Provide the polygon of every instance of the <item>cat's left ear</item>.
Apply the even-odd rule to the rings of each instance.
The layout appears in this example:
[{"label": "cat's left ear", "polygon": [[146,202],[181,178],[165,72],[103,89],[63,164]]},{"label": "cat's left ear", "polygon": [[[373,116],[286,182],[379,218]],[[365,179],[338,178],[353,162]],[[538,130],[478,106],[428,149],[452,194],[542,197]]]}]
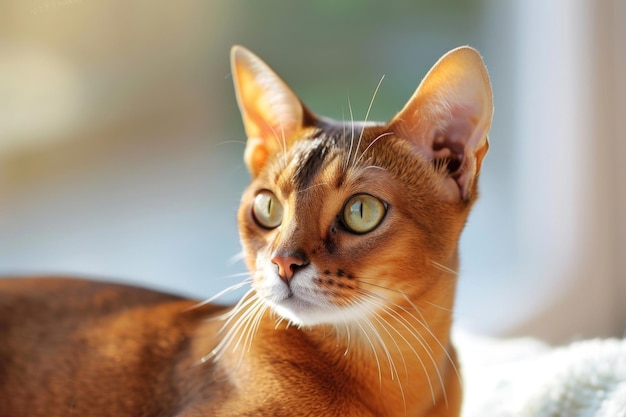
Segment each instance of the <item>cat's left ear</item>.
[{"label": "cat's left ear", "polygon": [[469,47],[461,47],[447,53],[431,69],[407,104],[389,124],[388,128],[398,136],[407,139],[417,147],[418,152],[430,159],[435,165],[446,167],[446,172],[442,178],[440,189],[443,199],[450,201],[469,200],[475,190],[475,183],[483,159],[489,147],[487,135],[491,124],[493,109],[492,92],[488,74],[482,59],[476,50]]},{"label": "cat's left ear", "polygon": [[270,155],[279,152],[285,152],[291,144],[302,127],[305,116],[309,114],[296,95],[269,66],[246,48],[239,46],[234,46],[231,50],[231,66],[237,100],[241,113],[247,137],[244,159],[250,173],[255,177],[259,174]]}]

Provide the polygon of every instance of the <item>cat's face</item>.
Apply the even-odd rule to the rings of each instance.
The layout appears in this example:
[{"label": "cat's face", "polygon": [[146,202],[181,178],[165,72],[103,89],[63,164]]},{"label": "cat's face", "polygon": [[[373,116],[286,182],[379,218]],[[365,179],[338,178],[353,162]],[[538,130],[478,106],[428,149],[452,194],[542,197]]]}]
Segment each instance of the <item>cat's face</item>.
[{"label": "cat's face", "polygon": [[[233,67],[238,97],[249,139],[246,151],[246,163],[254,178],[243,196],[239,214],[239,222],[245,258],[257,296],[271,307],[279,316],[296,324],[310,326],[325,323],[340,325],[367,316],[369,312],[410,305],[423,298],[439,303],[442,291],[453,295],[455,276],[449,273],[447,281],[440,278],[442,269],[455,267],[457,242],[470,206],[475,197],[476,179],[487,145],[486,135],[491,119],[491,95],[480,59],[473,50],[465,49],[438,63],[402,112],[387,124],[341,123],[316,118],[303,106],[291,91],[263,62],[246,50],[236,47],[233,51]],[[427,80],[442,77],[442,72],[452,71],[459,61],[470,61],[469,81],[454,79],[439,91]],[[461,90],[468,82],[470,86],[467,93]]]}]

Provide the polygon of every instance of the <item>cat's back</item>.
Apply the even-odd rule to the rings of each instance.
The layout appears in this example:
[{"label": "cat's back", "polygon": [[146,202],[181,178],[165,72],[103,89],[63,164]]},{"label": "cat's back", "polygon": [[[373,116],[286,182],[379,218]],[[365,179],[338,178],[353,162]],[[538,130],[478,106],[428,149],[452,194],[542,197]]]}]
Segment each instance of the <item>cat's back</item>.
[{"label": "cat's back", "polygon": [[163,314],[168,315],[192,305],[193,301],[169,294],[132,286],[82,279],[58,277],[42,278],[10,278],[0,279],[0,332],[10,331],[17,323],[20,329],[30,326],[45,327],[52,324],[57,334],[62,326],[90,326],[81,323],[101,322],[136,313],[152,310],[159,311]]},{"label": "cat's back", "polygon": [[38,416],[73,415],[89,416],[110,415],[156,415],[175,406],[178,402],[171,387],[176,384],[175,365],[186,355],[190,337],[196,327],[212,311],[188,311],[195,301],[155,291],[122,285],[66,278],[19,278],[0,280],[0,412],[0,416],[19,415]]}]

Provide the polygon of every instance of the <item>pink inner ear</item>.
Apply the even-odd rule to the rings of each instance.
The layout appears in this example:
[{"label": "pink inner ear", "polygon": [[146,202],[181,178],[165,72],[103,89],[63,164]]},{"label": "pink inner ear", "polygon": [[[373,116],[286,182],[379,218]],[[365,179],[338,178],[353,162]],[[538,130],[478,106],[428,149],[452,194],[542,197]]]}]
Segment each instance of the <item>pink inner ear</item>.
[{"label": "pink inner ear", "polygon": [[450,108],[440,120],[432,122],[429,132],[422,144],[424,148],[423,153],[432,160],[435,165],[445,168],[449,178],[442,183],[444,193],[449,197],[456,195],[463,199],[467,198],[477,167],[475,152],[484,145],[483,140],[486,134],[485,130],[480,121],[480,113],[472,106],[460,104]]},{"label": "pink inner ear", "polygon": [[472,150],[479,144],[475,143],[481,139],[481,135],[477,130],[477,125],[478,121],[473,110],[469,107],[465,106],[456,106],[451,109],[448,117],[434,126],[430,140],[430,150],[432,159],[449,159],[449,164],[448,170],[452,173],[458,170],[462,164],[467,152]]}]

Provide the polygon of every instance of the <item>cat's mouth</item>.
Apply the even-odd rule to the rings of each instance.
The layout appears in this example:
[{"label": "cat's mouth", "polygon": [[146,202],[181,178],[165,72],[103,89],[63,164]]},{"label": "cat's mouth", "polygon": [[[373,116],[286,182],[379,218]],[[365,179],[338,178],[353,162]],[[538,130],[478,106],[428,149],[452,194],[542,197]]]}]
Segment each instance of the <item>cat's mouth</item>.
[{"label": "cat's mouth", "polygon": [[[367,309],[360,302],[352,303],[348,306],[340,306],[336,304],[322,291],[316,288],[309,287],[306,283],[296,283],[289,286],[282,282],[270,289],[266,287],[262,296],[270,307],[277,315],[295,325],[310,327],[325,324],[345,324],[353,320],[357,320],[367,314]],[[309,285],[315,285],[311,280]]]}]

